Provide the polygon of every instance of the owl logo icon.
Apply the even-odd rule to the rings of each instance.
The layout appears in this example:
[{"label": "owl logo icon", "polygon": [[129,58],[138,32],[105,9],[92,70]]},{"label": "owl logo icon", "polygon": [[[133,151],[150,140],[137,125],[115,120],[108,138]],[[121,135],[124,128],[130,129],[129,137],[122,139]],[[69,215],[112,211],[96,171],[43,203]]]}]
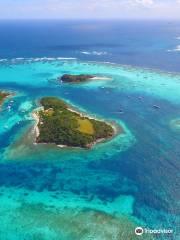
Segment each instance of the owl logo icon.
[{"label": "owl logo icon", "polygon": [[135,234],[139,236],[141,236],[143,233],[144,232],[142,227],[137,227],[135,230]]}]

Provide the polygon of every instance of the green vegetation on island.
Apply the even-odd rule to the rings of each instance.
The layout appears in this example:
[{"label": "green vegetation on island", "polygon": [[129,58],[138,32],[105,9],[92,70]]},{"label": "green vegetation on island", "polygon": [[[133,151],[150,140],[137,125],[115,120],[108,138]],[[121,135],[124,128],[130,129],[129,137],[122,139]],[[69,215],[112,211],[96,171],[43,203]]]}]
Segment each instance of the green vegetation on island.
[{"label": "green vegetation on island", "polygon": [[96,76],[86,74],[74,75],[69,74],[65,74],[59,79],[63,82],[68,83],[79,83],[87,81],[95,77]]},{"label": "green vegetation on island", "polygon": [[6,92],[4,92],[0,91],[0,107],[2,105],[5,99],[9,96],[10,96],[10,93]]},{"label": "green vegetation on island", "polygon": [[55,97],[43,97],[40,102],[44,110],[39,110],[36,115],[38,118],[37,130],[38,134],[36,139],[37,143],[55,143],[56,145],[60,145],[72,147],[76,147],[89,148],[96,143],[101,141],[112,137],[115,133],[113,127],[105,122],[90,118],[85,116],[80,113],[73,110],[62,100]]}]

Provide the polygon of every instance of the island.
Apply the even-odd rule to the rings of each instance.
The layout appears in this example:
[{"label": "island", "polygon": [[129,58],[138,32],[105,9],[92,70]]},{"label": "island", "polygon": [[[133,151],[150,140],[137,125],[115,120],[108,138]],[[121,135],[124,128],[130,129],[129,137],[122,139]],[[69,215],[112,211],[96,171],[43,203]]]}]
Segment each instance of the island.
[{"label": "island", "polygon": [[92,80],[112,80],[112,78],[111,77],[103,76],[98,76],[87,74],[81,74],[77,75],[73,74],[64,74],[63,76],[59,77],[58,76],[58,80],[59,80],[63,83],[81,83],[86,82]]},{"label": "island", "polygon": [[37,122],[35,127],[36,137],[36,143],[52,143],[57,145],[61,147],[71,147],[90,148],[97,143],[104,141],[111,138],[115,135],[115,128],[110,124],[100,120],[95,119],[83,114],[78,112],[61,99],[54,97],[44,97],[40,100],[41,108],[32,114]]},{"label": "island", "polygon": [[94,75],[84,74],[76,75],[68,74],[64,74],[64,75],[60,77],[60,80],[65,83],[78,83],[85,82],[95,77]]},{"label": "island", "polygon": [[0,107],[2,105],[5,99],[11,95],[10,93],[2,91],[0,91]]}]

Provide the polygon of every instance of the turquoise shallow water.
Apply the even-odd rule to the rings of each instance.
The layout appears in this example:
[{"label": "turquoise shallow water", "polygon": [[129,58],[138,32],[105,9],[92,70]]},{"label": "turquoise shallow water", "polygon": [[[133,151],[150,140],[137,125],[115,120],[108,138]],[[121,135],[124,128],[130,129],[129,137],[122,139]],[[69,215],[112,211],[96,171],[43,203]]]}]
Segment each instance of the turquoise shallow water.
[{"label": "turquoise shallow water", "polygon": [[[135,226],[140,225],[150,228],[172,228],[174,232],[172,239],[178,239],[179,205],[179,198],[178,194],[179,184],[180,135],[178,121],[180,117],[180,75],[106,63],[84,62],[73,59],[69,60],[57,59],[30,59],[22,59],[2,60],[0,64],[0,89],[16,92],[15,96],[5,102],[0,113],[0,155],[1,159],[0,178],[1,223],[2,227],[0,233],[1,239],[58,239],[62,240],[91,239],[99,240],[114,239],[135,239],[134,230]],[[68,149],[60,149],[55,146],[41,145],[34,145],[32,140],[34,120],[32,119],[31,112],[38,107],[38,99],[47,95],[57,96],[62,98],[89,115],[110,121],[123,127],[124,133],[105,143],[99,144],[90,150]],[[76,85],[72,84],[61,84],[56,77],[66,73],[78,74],[85,73],[109,77],[112,80],[98,80]],[[163,234],[162,239],[170,239]]]}]

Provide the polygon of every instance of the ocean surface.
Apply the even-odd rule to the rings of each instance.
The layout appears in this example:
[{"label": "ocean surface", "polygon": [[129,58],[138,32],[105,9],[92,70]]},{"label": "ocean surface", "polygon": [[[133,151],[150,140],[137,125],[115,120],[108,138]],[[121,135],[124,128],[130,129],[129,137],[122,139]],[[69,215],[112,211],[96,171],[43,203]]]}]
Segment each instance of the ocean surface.
[{"label": "ocean surface", "polygon": [[[0,240],[102,240],[169,239],[176,240],[180,239],[179,225],[180,221],[180,179],[179,175],[180,169],[180,22],[154,21],[150,22],[126,21],[42,21],[0,21],[0,89],[16,93],[12,97],[6,100],[1,109],[0,118]],[[104,143],[98,144],[90,150],[72,149],[62,149],[52,145],[34,145],[33,134],[35,121],[32,117],[32,113],[39,105],[39,99],[44,96],[58,96],[88,115],[112,122],[123,127],[124,132]],[[57,78],[65,73],[70,74],[92,74],[108,77],[112,80],[101,80],[91,81],[81,84],[63,84]],[[173,234],[144,234],[139,237],[135,235],[134,231],[137,226],[149,229],[166,229],[173,230]]]}]

